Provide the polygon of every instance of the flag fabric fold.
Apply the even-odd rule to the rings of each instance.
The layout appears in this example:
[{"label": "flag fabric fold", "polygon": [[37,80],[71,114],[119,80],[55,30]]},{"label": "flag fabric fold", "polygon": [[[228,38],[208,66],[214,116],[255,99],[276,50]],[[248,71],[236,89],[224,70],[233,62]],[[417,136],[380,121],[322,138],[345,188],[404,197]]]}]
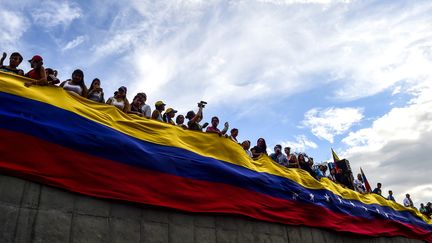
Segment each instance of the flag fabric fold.
[{"label": "flag fabric fold", "polygon": [[[289,169],[272,162],[266,155],[255,161],[249,158],[240,146],[228,139],[216,135],[191,131],[167,124],[124,114],[114,107],[93,102],[69,93],[58,87],[24,87],[24,78],[0,72],[0,152],[0,172],[91,196],[172,208],[190,212],[221,213],[244,215],[256,219],[293,225],[303,225],[368,236],[402,236],[417,239],[432,241],[432,222],[417,211],[372,194],[363,195],[342,187],[325,178],[318,181],[301,169]],[[332,149],[333,158],[339,159]]]}]

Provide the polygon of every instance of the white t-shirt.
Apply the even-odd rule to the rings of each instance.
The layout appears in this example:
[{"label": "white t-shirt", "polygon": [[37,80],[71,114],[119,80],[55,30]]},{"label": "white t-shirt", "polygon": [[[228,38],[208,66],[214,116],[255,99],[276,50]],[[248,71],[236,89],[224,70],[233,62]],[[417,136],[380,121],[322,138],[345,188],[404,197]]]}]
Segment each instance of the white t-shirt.
[{"label": "white t-shirt", "polygon": [[411,207],[412,205],[410,199],[409,199],[406,197],[403,201],[404,206],[407,207]]},{"label": "white t-shirt", "polygon": [[354,181],[354,186],[356,191],[361,193],[365,193],[365,189],[363,184],[360,180],[356,179]]},{"label": "white t-shirt", "polygon": [[116,98],[112,97],[110,98],[111,102],[111,106],[112,105],[116,107],[121,110],[123,110],[125,106],[125,104],[124,100],[120,100],[119,102]]},{"label": "white t-shirt", "polygon": [[64,89],[70,92],[78,94],[78,95],[82,95],[82,91],[83,91],[80,85],[72,84],[71,81],[66,81],[64,84],[63,89]]},{"label": "white t-shirt", "polygon": [[245,150],[245,151],[248,155],[248,156],[252,158],[253,156],[252,152],[249,150]]},{"label": "white t-shirt", "polygon": [[145,104],[144,104],[141,109],[142,109],[142,113],[145,117],[150,118],[151,118],[151,109],[149,105]]}]

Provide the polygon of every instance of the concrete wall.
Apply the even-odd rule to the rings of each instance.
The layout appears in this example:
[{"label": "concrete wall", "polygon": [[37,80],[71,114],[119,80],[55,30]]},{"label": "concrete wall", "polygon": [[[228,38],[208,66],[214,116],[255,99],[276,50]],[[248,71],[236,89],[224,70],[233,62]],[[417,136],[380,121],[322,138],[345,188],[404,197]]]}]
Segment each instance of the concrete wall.
[{"label": "concrete wall", "polygon": [[285,243],[304,242],[394,242],[398,243],[409,242],[420,242],[403,238],[366,238],[360,239],[323,230],[304,227],[295,227],[256,221],[242,217],[215,215],[189,214],[171,210],[134,205],[108,200],[97,199],[72,193],[9,176],[0,175],[0,242],[116,242],[139,242],[143,243],[154,242],[179,242],[183,243],[192,242],[200,243],[223,242],[254,242],[258,243],[271,242]]}]

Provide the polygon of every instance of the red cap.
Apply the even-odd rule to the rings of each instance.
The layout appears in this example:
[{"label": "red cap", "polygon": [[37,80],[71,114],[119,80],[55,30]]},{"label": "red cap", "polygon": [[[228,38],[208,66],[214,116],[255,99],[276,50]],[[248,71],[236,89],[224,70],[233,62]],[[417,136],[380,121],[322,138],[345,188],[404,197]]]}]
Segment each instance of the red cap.
[{"label": "red cap", "polygon": [[37,55],[36,55],[32,57],[33,58],[29,60],[29,62],[34,61],[43,61],[43,58],[41,56]]}]

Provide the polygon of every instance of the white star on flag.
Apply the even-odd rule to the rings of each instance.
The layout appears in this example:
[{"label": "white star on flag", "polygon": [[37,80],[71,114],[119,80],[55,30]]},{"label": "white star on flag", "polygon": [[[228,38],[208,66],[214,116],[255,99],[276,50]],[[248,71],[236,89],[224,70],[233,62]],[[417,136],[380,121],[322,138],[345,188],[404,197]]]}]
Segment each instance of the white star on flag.
[{"label": "white star on flag", "polygon": [[330,198],[326,193],[325,195],[326,201],[329,202],[330,202]]},{"label": "white star on flag", "polygon": [[342,199],[339,197],[337,197],[340,203],[342,203]]},{"label": "white star on flag", "polygon": [[313,194],[309,194],[311,202],[312,201],[314,201],[314,195]]},{"label": "white star on flag", "polygon": [[349,203],[354,207],[356,207],[354,203],[352,202]]},{"label": "white star on flag", "polygon": [[296,200],[298,196],[298,194],[297,193],[293,193],[293,199]]},{"label": "white star on flag", "polygon": [[368,210],[364,205],[363,208],[366,210],[364,211],[368,211]]},{"label": "white star on flag", "polygon": [[376,209],[377,213],[381,213],[380,212],[378,208]]},{"label": "white star on flag", "polygon": [[388,214],[386,213],[383,214],[388,218],[389,218]]}]

